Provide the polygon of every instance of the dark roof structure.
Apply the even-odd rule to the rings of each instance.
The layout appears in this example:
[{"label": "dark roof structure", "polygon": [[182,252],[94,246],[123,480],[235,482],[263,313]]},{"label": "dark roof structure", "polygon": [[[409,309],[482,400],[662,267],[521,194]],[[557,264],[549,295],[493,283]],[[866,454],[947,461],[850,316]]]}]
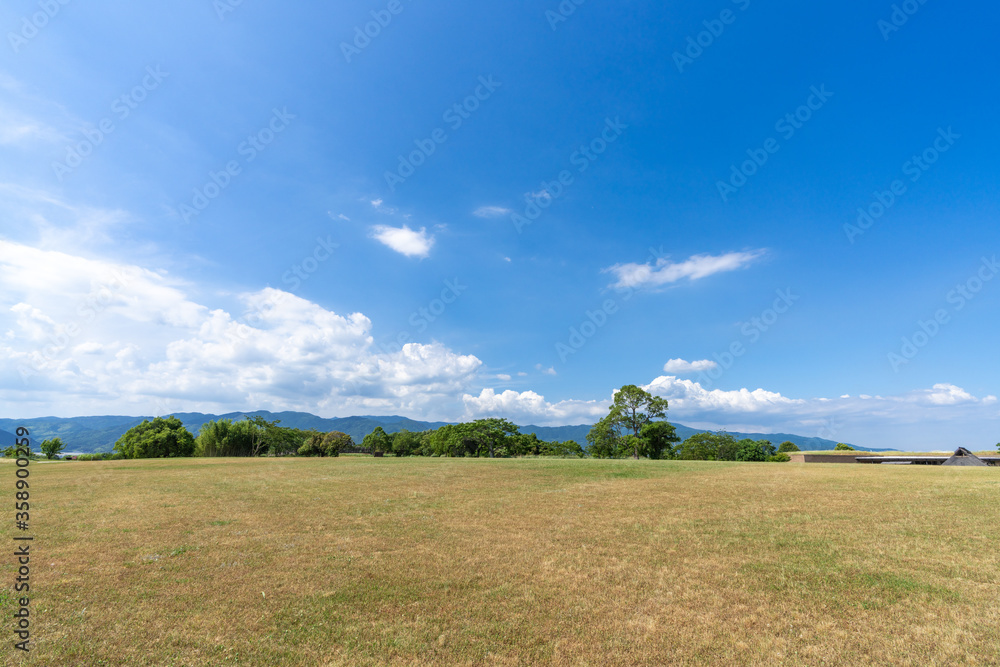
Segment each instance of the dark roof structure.
[{"label": "dark roof structure", "polygon": [[857,463],[891,465],[938,465],[961,466],[1000,466],[1000,456],[987,456],[979,457],[963,447],[959,447],[952,456],[862,456],[854,457]]},{"label": "dark roof structure", "polygon": [[942,465],[947,466],[987,466],[988,464],[978,457],[963,447],[959,447],[953,455],[945,461]]}]

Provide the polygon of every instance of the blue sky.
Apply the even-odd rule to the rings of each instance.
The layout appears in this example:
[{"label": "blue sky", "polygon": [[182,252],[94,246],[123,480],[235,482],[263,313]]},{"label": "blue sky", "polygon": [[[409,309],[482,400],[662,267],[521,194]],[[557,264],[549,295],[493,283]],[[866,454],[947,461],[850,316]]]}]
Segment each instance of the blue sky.
[{"label": "blue sky", "polygon": [[261,0],[178,1],[167,7],[15,1],[0,7],[5,42],[0,49],[0,357],[5,417],[290,408],[328,416],[391,414],[446,420],[494,415],[537,424],[588,423],[604,414],[615,388],[634,382],[669,398],[671,419],[694,426],[801,433],[866,445],[926,449],[992,446],[1000,437],[995,335],[1000,302],[998,200],[995,6],[925,2],[762,3],[756,0],[681,3],[526,2],[439,6],[418,1],[278,4]]}]

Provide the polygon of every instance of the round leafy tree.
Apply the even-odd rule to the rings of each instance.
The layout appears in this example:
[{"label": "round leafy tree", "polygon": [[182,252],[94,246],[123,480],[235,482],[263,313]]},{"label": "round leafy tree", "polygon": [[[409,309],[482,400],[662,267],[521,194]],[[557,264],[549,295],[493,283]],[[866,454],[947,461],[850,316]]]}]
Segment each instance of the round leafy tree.
[{"label": "round leafy tree", "polygon": [[130,459],[149,458],[189,457],[194,455],[195,443],[192,435],[178,418],[172,416],[165,419],[158,417],[151,421],[145,420],[122,435],[113,447],[115,451]]},{"label": "round leafy tree", "polygon": [[41,444],[41,450],[47,459],[56,459],[65,448],[65,446],[59,437],[57,437],[52,439],[46,440]]}]

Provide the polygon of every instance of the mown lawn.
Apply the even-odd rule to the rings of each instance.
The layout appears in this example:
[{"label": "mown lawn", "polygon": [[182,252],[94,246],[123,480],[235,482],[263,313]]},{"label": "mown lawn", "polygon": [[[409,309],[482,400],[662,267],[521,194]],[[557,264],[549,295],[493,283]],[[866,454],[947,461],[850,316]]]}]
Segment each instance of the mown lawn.
[{"label": "mown lawn", "polygon": [[[6,664],[71,665],[490,665],[880,664],[909,665],[997,664],[1000,650],[1000,469],[801,464],[751,464],[562,460],[382,459],[347,457],[336,459],[191,460],[45,463],[32,465],[32,579],[33,651],[27,659],[15,657],[11,639],[0,649]],[[5,637],[12,638],[11,605],[14,557],[0,558],[0,595]],[[13,465],[5,463],[0,470],[13,509]],[[9,511],[1,539],[11,545],[13,512]]]}]

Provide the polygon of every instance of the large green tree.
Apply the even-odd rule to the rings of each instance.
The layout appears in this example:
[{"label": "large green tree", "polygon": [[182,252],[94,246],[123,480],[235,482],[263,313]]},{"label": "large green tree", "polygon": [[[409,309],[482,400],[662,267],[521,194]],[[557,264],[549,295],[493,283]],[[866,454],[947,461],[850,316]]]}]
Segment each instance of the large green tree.
[{"label": "large green tree", "polygon": [[178,418],[171,416],[167,418],[158,417],[151,421],[145,420],[122,435],[114,446],[114,450],[129,459],[146,458],[188,457],[193,455],[195,447],[194,438]]},{"label": "large green tree", "polygon": [[368,449],[373,452],[387,452],[392,451],[392,439],[384,430],[380,425],[372,432],[365,436],[362,442],[362,447]]},{"label": "large green tree", "polygon": [[676,448],[676,457],[683,460],[736,460],[737,447],[735,438],[731,434],[721,431],[716,433],[710,432],[697,433],[689,437]]},{"label": "large green tree", "polygon": [[643,427],[657,419],[664,419],[668,408],[668,400],[655,396],[635,385],[624,385],[614,396],[613,404],[608,410],[613,423],[621,429],[621,433],[631,433],[634,437],[630,448],[634,457],[638,460],[642,446],[641,432]]},{"label": "large green tree", "polygon": [[670,425],[647,431],[645,437],[642,432],[658,419],[665,419],[668,403],[666,399],[655,396],[635,385],[625,385],[616,392],[607,416],[593,426],[587,437],[590,455],[600,458],[614,458],[624,456],[640,457],[654,455],[658,458],[675,436]]},{"label": "large green tree", "polygon": [[314,432],[309,432],[277,426],[281,420],[269,421],[259,416],[245,416],[243,420],[236,422],[226,419],[206,423],[201,429],[197,438],[195,454],[199,456],[220,457],[251,457],[266,454],[279,455],[294,454]]},{"label": "large green tree", "polygon": [[610,414],[596,423],[591,429],[586,437],[590,455],[596,458],[617,458],[621,452],[623,439]]},{"label": "large green tree", "polygon": [[778,453],[782,453],[797,452],[801,451],[799,447],[794,443],[790,441],[784,441],[779,445],[778,449]]},{"label": "large green tree", "polygon": [[407,430],[403,430],[391,435],[391,450],[397,457],[418,455],[422,453],[422,434],[412,432]]},{"label": "large green tree", "polygon": [[51,460],[57,458],[61,452],[65,449],[65,446],[59,437],[43,441],[40,447],[43,454],[45,454],[46,458]]},{"label": "large green tree", "polygon": [[774,449],[770,442],[765,440],[755,441],[751,439],[742,439],[737,444],[737,451],[735,460],[745,462],[760,462],[767,461],[774,452]]},{"label": "large green tree", "polygon": [[644,455],[653,460],[674,457],[673,445],[681,440],[676,434],[676,430],[673,425],[665,421],[646,423],[641,430],[641,437]]},{"label": "large green tree", "polygon": [[519,428],[508,420],[500,418],[488,418],[473,421],[469,430],[469,436],[477,441],[480,445],[482,454],[488,453],[491,459],[498,455],[506,457],[526,453],[514,450],[515,445],[519,442],[518,436],[524,437],[519,432]]}]

